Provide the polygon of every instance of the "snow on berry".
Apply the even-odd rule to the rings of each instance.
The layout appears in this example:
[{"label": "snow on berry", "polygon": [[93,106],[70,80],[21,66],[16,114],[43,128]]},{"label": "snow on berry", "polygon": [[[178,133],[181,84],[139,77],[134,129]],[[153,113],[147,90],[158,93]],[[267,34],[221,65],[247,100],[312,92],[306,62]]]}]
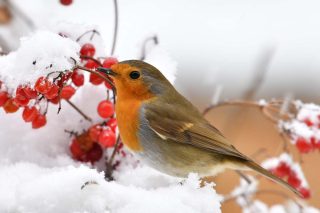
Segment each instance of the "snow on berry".
[{"label": "snow on berry", "polygon": [[291,138],[291,143],[294,144],[301,153],[307,153],[316,149],[320,149],[320,106],[313,104],[304,104],[299,101],[295,101],[295,105],[298,111],[295,118],[285,122],[281,121],[280,120],[279,127],[290,134]]},{"label": "snow on berry", "polygon": [[[300,189],[305,191],[310,189],[309,188],[309,187],[306,179],[299,163],[294,162],[291,156],[287,153],[283,153],[278,157],[276,157],[265,160],[262,164],[263,167],[273,172],[273,173],[281,178],[287,178],[289,184],[296,188],[300,191]],[[305,196],[306,199],[309,196]]]},{"label": "snow on berry", "polygon": [[80,45],[68,38],[62,37],[54,33],[46,31],[38,31],[31,36],[21,39],[21,46],[15,51],[0,57],[0,80],[10,89],[14,89],[21,85],[30,83],[32,85],[41,77],[45,76],[53,71],[62,71],[71,69],[74,65],[74,63],[71,58],[78,60],[79,58],[78,54],[80,49]]},{"label": "snow on berry", "polygon": [[95,55],[95,49],[94,45],[90,43],[87,43],[83,45],[80,50],[80,54],[83,56],[92,57]]}]

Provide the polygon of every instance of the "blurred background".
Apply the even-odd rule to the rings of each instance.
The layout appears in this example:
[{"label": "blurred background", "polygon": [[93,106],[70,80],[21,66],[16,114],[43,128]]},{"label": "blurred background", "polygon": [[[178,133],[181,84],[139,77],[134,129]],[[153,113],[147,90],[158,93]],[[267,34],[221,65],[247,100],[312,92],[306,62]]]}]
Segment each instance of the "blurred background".
[{"label": "blurred background", "polygon": [[[146,37],[157,34],[159,42],[177,63],[178,69],[175,87],[202,110],[211,103],[213,95],[219,90],[221,94],[219,100],[252,100],[282,98],[289,95],[307,102],[319,103],[320,51],[320,2],[315,0],[201,0],[174,0],[119,0],[119,32],[115,54],[120,60],[137,58],[141,51],[141,45]],[[0,2],[0,45],[5,53],[18,48],[20,37],[29,34],[36,28],[44,29],[51,28],[58,22],[65,21],[93,25],[99,30],[106,43],[106,51],[110,52],[114,25],[113,0],[74,0],[72,6],[62,7],[58,0],[7,0]],[[261,148],[266,148],[264,154],[256,155],[256,160],[260,161],[269,156],[278,155],[281,151],[281,139],[275,127],[256,109],[233,107],[223,107],[207,113],[207,118],[221,130],[242,152],[251,155]],[[316,151],[303,157],[302,167],[313,191],[313,196],[309,203],[319,208],[320,192],[319,170],[316,165],[320,158]],[[215,179],[219,193],[228,193],[238,182],[238,176],[232,172],[226,172]],[[239,207],[232,201],[223,205],[224,212],[240,211]],[[278,196],[263,195],[260,198],[269,203],[277,203],[282,200]],[[263,179],[261,188],[283,190],[269,181]]]}]

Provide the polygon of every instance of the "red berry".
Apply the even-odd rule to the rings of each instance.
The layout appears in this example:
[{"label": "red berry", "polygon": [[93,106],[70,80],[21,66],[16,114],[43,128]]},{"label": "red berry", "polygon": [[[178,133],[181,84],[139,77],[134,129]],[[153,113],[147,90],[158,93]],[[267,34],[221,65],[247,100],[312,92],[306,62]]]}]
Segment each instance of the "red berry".
[{"label": "red berry", "polygon": [[288,178],[288,183],[295,188],[296,188],[300,187],[301,183],[301,181],[297,176],[295,172],[291,172]]},{"label": "red berry", "polygon": [[86,153],[82,150],[80,145],[76,138],[75,137],[72,141],[72,142],[69,148],[73,158],[77,160],[82,160],[82,159],[85,154]]},{"label": "red berry", "polygon": [[60,99],[60,98],[61,97],[57,96],[54,98],[49,100],[50,102],[54,104],[58,104]]},{"label": "red berry", "polygon": [[308,118],[304,120],[304,123],[309,127],[313,126],[314,125],[312,121]]},{"label": "red berry", "polygon": [[88,43],[87,43],[83,45],[80,50],[80,54],[83,56],[93,57],[95,53],[95,48],[92,44]]},{"label": "red berry", "polygon": [[106,125],[111,128],[111,130],[115,133],[116,132],[117,124],[117,120],[115,118],[111,118],[107,123]]},{"label": "red berry", "polygon": [[102,131],[99,137],[98,141],[100,145],[104,148],[106,148],[113,147],[116,141],[116,136],[114,132],[109,128],[103,130]]},{"label": "red berry", "polygon": [[90,127],[89,131],[89,135],[92,140],[97,142],[101,133],[102,129],[100,125],[98,124],[96,125],[95,125],[91,127]]},{"label": "red berry", "polygon": [[96,143],[94,143],[92,147],[86,154],[86,161],[91,161],[89,162],[93,163],[101,159],[102,155],[103,155],[103,151],[100,145]]},{"label": "red berry", "polygon": [[104,82],[103,78],[102,78],[99,76],[93,73],[90,73],[90,77],[89,79],[90,83],[92,83],[94,85],[99,85]]},{"label": "red berry", "polygon": [[299,138],[298,138],[296,142],[296,146],[301,153],[309,153],[307,152],[311,151],[312,147],[311,143],[308,143],[308,141],[305,141],[307,140],[301,137]]},{"label": "red berry", "polygon": [[3,107],[6,113],[13,113],[17,111],[18,111],[19,107],[15,102],[13,99],[8,99],[4,105]]},{"label": "red berry", "polygon": [[[108,81],[104,81],[104,83],[107,89],[112,89],[112,87]],[[113,80],[111,78],[107,77],[112,83],[113,83]]]},{"label": "red berry", "polygon": [[309,199],[311,196],[310,190],[304,187],[299,188],[298,190],[301,194],[302,198],[307,199]]},{"label": "red berry", "polygon": [[0,107],[3,106],[4,106],[4,104],[8,101],[9,97],[9,94],[8,93],[4,91],[0,91]]},{"label": "red berry", "polygon": [[45,97],[50,100],[53,99],[58,96],[59,91],[59,87],[57,85],[53,84],[49,91],[45,94]]},{"label": "red berry", "polygon": [[99,115],[101,116],[99,117],[106,118],[111,117],[114,113],[114,108],[113,104],[109,101],[107,100],[103,100],[105,101],[101,101],[98,106],[97,110]]},{"label": "red berry", "polygon": [[119,62],[118,61],[116,58],[112,57],[107,57],[103,62],[103,67],[106,68],[111,68],[111,66]]},{"label": "red berry", "polygon": [[52,84],[49,80],[44,77],[41,77],[36,81],[35,86],[35,90],[40,93],[45,94],[51,89],[52,85]]},{"label": "red berry", "polygon": [[26,95],[29,99],[35,99],[37,96],[37,91],[33,89],[29,86],[25,86],[24,88],[23,86],[23,89]]},{"label": "red berry", "polygon": [[18,86],[18,88],[16,90],[16,98],[15,96],[14,100],[19,106],[26,106],[29,102],[30,99],[27,96],[22,87],[23,86]]},{"label": "red berry", "polygon": [[64,87],[63,87],[61,91],[60,96],[62,99],[66,99],[67,100],[71,98],[75,93],[75,90],[72,86],[68,85]]},{"label": "red berry", "polygon": [[73,82],[75,86],[79,87],[83,85],[84,83],[84,75],[80,73],[76,70],[73,72],[71,79],[72,77],[72,82]]},{"label": "red berry", "polygon": [[57,87],[63,87],[66,82],[71,78],[72,74],[72,72],[67,72],[63,74],[62,75],[58,81],[55,83],[59,86]]},{"label": "red berry", "polygon": [[274,174],[279,177],[282,178],[290,174],[291,170],[289,166],[284,162],[280,162],[279,164],[273,171]]},{"label": "red berry", "polygon": [[24,108],[22,116],[24,121],[27,122],[31,122],[37,117],[39,113],[36,107],[34,105],[33,107],[29,108],[31,107],[26,107]]},{"label": "red berry", "polygon": [[47,119],[46,121],[46,116],[42,114],[38,114],[38,115],[32,122],[32,127],[33,129],[37,129],[42,127],[46,125]]},{"label": "red berry", "polygon": [[60,3],[65,6],[71,5],[73,1],[74,0],[60,0]]},{"label": "red berry", "polygon": [[94,69],[100,66],[99,65],[99,64],[93,60],[89,59],[90,60],[87,60],[86,64],[84,66],[89,69]]}]

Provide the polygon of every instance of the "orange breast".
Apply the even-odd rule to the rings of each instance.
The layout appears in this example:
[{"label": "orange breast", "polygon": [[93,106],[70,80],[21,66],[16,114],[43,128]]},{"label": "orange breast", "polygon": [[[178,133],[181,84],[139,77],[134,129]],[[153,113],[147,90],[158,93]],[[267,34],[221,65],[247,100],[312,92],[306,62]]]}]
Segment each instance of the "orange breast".
[{"label": "orange breast", "polygon": [[142,147],[141,147],[139,142],[137,133],[139,125],[139,110],[141,106],[142,102],[139,100],[130,99],[126,99],[122,100],[118,95],[116,106],[116,111],[118,127],[120,132],[121,139],[126,146],[133,151],[142,151]]}]

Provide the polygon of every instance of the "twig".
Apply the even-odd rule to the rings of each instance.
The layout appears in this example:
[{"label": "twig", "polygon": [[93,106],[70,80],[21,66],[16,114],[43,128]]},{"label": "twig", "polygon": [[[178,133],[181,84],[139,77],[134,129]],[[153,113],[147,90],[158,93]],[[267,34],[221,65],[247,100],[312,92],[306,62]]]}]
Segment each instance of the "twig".
[{"label": "twig", "polygon": [[153,35],[155,36],[148,37],[145,39],[142,45],[141,56],[140,55],[140,60],[144,60],[146,57],[146,48],[147,44],[149,41],[153,41],[156,46],[159,43],[157,35]]},{"label": "twig", "polygon": [[92,60],[98,64],[100,66],[102,66],[102,63],[98,60],[92,57],[88,56],[81,55],[80,58],[83,59],[89,60],[88,59]]},{"label": "twig", "polygon": [[73,103],[69,100],[65,99],[64,100],[71,106],[80,114],[85,118],[83,119],[85,119],[90,122],[92,122],[92,119],[83,112]]},{"label": "twig", "polygon": [[112,166],[114,158],[116,154],[118,147],[120,143],[120,136],[118,136],[117,140],[114,146],[114,149],[110,158],[109,161],[106,162],[106,167],[105,178],[109,180],[112,180],[113,164]]},{"label": "twig", "polygon": [[258,60],[255,70],[256,70],[255,75],[250,88],[246,91],[244,95],[244,99],[247,100],[252,99],[261,86],[264,80],[266,75],[271,61],[274,54],[275,49],[273,47],[269,48],[271,47],[268,48],[262,52],[262,54]]},{"label": "twig", "polygon": [[236,173],[249,184],[253,183],[252,182],[245,174],[238,170],[235,170]]},{"label": "twig", "polygon": [[[213,104],[208,107],[204,109],[203,114],[204,116],[210,111],[213,109],[220,107],[227,106],[234,106],[251,107],[260,109],[261,111],[266,117],[267,118],[274,123],[277,123],[281,117],[282,120],[283,119],[288,119],[292,117],[287,113],[285,114],[280,114],[280,109],[275,108],[275,106],[280,105],[278,104],[282,102],[276,101],[272,101],[268,103],[265,105],[263,105],[257,102],[253,101],[224,101],[226,102],[221,102],[217,104]],[[273,111],[273,113],[277,113],[280,118],[276,118],[268,111]]]},{"label": "twig", "polygon": [[293,199],[285,193],[281,192],[282,191],[270,190],[257,190],[259,191],[251,192],[244,192],[239,194],[233,195],[231,195],[225,196],[221,203],[223,203],[235,200],[236,199],[240,196],[245,196],[251,194],[273,194],[284,198],[292,201],[296,204],[301,208],[303,208],[303,206],[295,199]]},{"label": "twig", "polygon": [[117,0],[113,0],[114,6],[114,30],[113,41],[111,51],[111,55],[113,55],[114,54],[117,40],[118,28],[119,17],[118,4]]},{"label": "twig", "polygon": [[92,34],[90,38],[90,40],[92,40],[94,35],[95,34],[100,35],[100,34],[97,30],[93,29],[94,30],[89,30],[85,32],[76,39],[76,42],[79,42],[81,38],[87,34],[92,32]]},{"label": "twig", "polygon": [[72,69],[78,69],[86,71],[97,75],[109,83],[111,86],[114,94],[116,94],[116,90],[112,81],[105,76],[100,73],[90,69],[88,69],[84,67],[77,65]]}]

